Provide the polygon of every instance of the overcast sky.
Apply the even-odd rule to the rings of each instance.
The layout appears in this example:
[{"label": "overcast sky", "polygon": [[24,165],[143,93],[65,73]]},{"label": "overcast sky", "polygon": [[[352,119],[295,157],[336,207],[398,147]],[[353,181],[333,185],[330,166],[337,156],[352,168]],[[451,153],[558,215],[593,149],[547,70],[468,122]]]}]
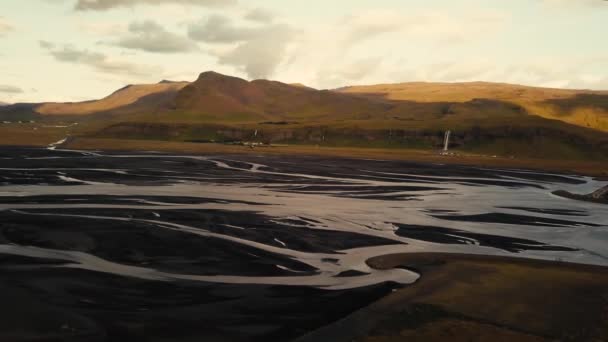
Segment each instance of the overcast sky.
[{"label": "overcast sky", "polygon": [[157,82],[163,79],[194,81],[201,71],[212,70],[249,79],[268,78],[290,83],[299,82],[318,88],[333,88],[347,85],[417,81],[490,81],[554,87],[608,89],[608,1],[601,0],[227,0],[2,0],[0,11],[0,102],[37,101],[77,101],[102,97],[127,84]]}]

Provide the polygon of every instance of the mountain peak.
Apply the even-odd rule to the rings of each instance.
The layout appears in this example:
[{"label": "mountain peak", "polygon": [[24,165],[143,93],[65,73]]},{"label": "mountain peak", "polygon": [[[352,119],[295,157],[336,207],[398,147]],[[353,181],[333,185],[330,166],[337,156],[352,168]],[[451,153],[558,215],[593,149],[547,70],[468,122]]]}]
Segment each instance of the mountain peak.
[{"label": "mountain peak", "polygon": [[196,81],[207,80],[211,80],[215,81],[220,80],[238,80],[248,82],[245,80],[237,77],[225,75],[214,71],[205,71],[200,74],[198,80]]},{"label": "mountain peak", "polygon": [[226,75],[213,71],[206,71],[201,73],[200,72],[199,78],[203,78],[218,77],[233,77],[231,76]]}]

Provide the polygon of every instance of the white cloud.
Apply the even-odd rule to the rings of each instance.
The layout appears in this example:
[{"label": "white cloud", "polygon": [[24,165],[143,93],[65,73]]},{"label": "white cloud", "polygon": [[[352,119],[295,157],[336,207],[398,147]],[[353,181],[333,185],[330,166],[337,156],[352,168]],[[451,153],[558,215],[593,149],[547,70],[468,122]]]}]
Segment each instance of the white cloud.
[{"label": "white cloud", "polygon": [[333,28],[331,34],[339,34],[345,46],[356,44],[387,34],[397,34],[403,38],[418,38],[431,39],[445,43],[460,43],[475,40],[481,37],[490,35],[505,26],[509,18],[508,13],[497,11],[487,10],[471,11],[464,15],[457,16],[441,11],[418,11],[406,13],[384,9],[364,12],[346,17]]},{"label": "white cloud", "polygon": [[77,24],[78,28],[83,32],[90,34],[94,36],[117,36],[128,32],[128,27],[125,23],[105,22],[79,21]]},{"label": "white cloud", "polygon": [[17,94],[25,92],[20,88],[15,86],[8,85],[4,85],[0,84],[0,93]]},{"label": "white cloud", "polygon": [[4,17],[0,17],[0,37],[1,37],[14,30],[14,28]]},{"label": "white cloud", "polygon": [[256,22],[267,23],[274,21],[275,17],[275,13],[267,9],[261,8],[255,8],[253,9],[248,11],[245,15],[245,19]]},{"label": "white cloud", "polygon": [[161,68],[148,65],[117,60],[99,52],[94,52],[87,50],[78,49],[68,45],[57,47],[53,44],[47,42],[41,41],[40,46],[50,52],[48,53],[58,61],[68,63],[78,64],[87,66],[99,72],[116,75],[126,75],[136,77],[144,78],[156,77],[162,70]]},{"label": "white cloud", "polygon": [[284,61],[285,51],[288,44],[291,38],[292,34],[288,26],[281,27],[276,25],[273,30],[269,31],[264,34],[242,43],[232,50],[226,53],[222,53],[218,55],[220,64],[230,65],[235,66],[245,72],[251,78],[267,78],[273,75],[278,66]]},{"label": "white cloud", "polygon": [[558,8],[570,8],[578,6],[588,6],[595,7],[606,6],[608,9],[608,0],[539,0],[545,5],[549,7]]},{"label": "white cloud", "polygon": [[387,69],[382,77],[389,82],[426,81],[431,82],[461,82],[482,81],[530,85],[554,88],[601,89],[608,89],[608,76],[589,73],[581,68],[582,65],[587,65],[592,58],[572,58],[538,57],[513,62],[509,64],[498,64],[494,61],[481,58],[473,58],[461,61],[449,61],[438,63],[431,63],[420,65],[405,65],[401,72],[394,71],[390,77]]},{"label": "white cloud", "polygon": [[336,66],[330,69],[321,69],[317,74],[317,82],[321,84],[334,86],[343,85],[350,85],[359,82],[377,71],[382,63],[382,57],[371,57],[357,60],[352,63],[347,63]]},{"label": "white cloud", "polygon": [[130,25],[128,29],[129,33],[125,36],[114,42],[112,44],[128,49],[141,50],[148,52],[163,53],[174,53],[195,51],[199,49],[195,42],[187,38],[168,31],[163,27],[157,23],[151,20],[147,20],[142,22],[135,22]]},{"label": "white cloud", "polygon": [[208,44],[221,46],[207,49],[211,54],[217,57],[219,64],[233,66],[245,73],[251,78],[266,78],[272,76],[280,64],[284,62],[286,50],[297,32],[288,25],[277,23],[264,23],[253,26],[241,26],[234,24],[232,20],[224,16],[215,15],[189,25],[188,31],[191,38]]},{"label": "white cloud", "polygon": [[75,10],[107,10],[120,7],[133,7],[137,5],[150,5],[173,4],[193,5],[209,7],[222,7],[236,4],[238,0],[78,0],[75,6]]},{"label": "white cloud", "polygon": [[[287,62],[283,63],[279,72],[292,82],[299,81],[321,88],[333,88],[355,83],[361,84],[386,82],[393,79],[393,75],[403,68],[403,64],[395,61],[406,58],[410,59],[408,52],[420,63],[420,57],[426,53],[432,53],[432,60],[442,51],[478,43],[490,38],[507,27],[510,19],[510,14],[491,10],[468,11],[465,15],[451,15],[445,12],[424,10],[405,12],[383,9],[377,9],[356,13],[323,25],[318,25],[297,36],[289,46],[286,55]],[[448,76],[455,77],[458,71],[454,70]]]},{"label": "white cloud", "polygon": [[240,42],[253,39],[265,33],[266,27],[239,26],[235,25],[231,19],[225,16],[217,15],[213,15],[198,22],[190,23],[188,26],[188,34],[190,38],[199,41],[209,43],[231,43]]}]

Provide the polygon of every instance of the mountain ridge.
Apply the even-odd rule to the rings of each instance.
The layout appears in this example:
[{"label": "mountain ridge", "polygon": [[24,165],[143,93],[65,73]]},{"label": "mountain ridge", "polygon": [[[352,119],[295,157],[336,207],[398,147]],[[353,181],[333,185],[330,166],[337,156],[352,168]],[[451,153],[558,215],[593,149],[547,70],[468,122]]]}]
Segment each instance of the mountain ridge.
[{"label": "mountain ridge", "polygon": [[[289,118],[289,114],[299,110],[302,116],[318,117],[338,113],[337,117],[346,116],[348,111],[353,118],[363,113],[352,106],[364,107],[369,117],[381,116],[388,117],[395,113],[411,112],[417,114],[425,104],[458,105],[481,100],[508,102],[521,107],[530,115],[559,120],[575,125],[604,131],[608,131],[608,91],[549,88],[479,81],[471,82],[421,82],[383,83],[371,85],[354,85],[328,90],[318,90],[298,83],[292,84],[262,79],[248,81],[244,79],[206,70],[193,82],[163,80],[155,84],[143,84],[127,85],[100,99],[80,102],[46,102],[35,104],[5,104],[2,111],[15,113],[28,108],[27,116],[38,115],[45,116],[58,115],[87,115],[103,113],[117,114],[121,113],[134,114],[138,110],[156,112],[170,110],[213,112],[216,116],[236,112],[259,119],[281,119],[273,116],[283,113],[283,118]],[[353,97],[332,97],[331,94],[349,95]],[[371,101],[365,103],[356,98],[364,98]],[[404,102],[408,102],[409,108],[402,109]],[[144,100],[155,99],[147,106]]]},{"label": "mountain ridge", "polygon": [[608,131],[608,91],[596,90],[583,90],[533,87],[503,83],[479,82],[450,83],[408,82],[407,83],[383,84],[364,86],[351,86],[337,89],[338,92],[374,99],[385,100],[391,102],[407,101],[426,102],[434,102],[441,101],[461,103],[478,99],[489,99],[510,102],[522,107],[530,114],[549,119],[555,119],[575,125],[604,131]]},{"label": "mountain ridge", "polygon": [[38,113],[44,115],[84,115],[108,111],[130,105],[147,96],[177,92],[187,85],[187,82],[174,82],[170,83],[144,84],[132,85],[128,85],[99,100],[93,100],[80,102],[66,103],[43,103],[37,106],[34,110]]},{"label": "mountain ridge", "polygon": [[[209,71],[201,73],[194,82],[165,82],[149,85],[131,85],[121,88],[103,99],[71,104],[22,104],[0,108],[0,120],[65,120],[82,122],[71,134],[117,139],[147,139],[167,141],[206,141],[229,142],[253,139],[268,143],[311,144],[388,148],[440,148],[445,130],[453,131],[450,147],[486,154],[517,155],[526,154],[533,157],[572,158],[608,158],[608,132],[602,129],[603,111],[608,108],[608,95],[601,92],[581,92],[478,82],[462,84],[409,83],[371,86],[353,86],[336,90],[319,90],[308,87],[261,79],[250,81]],[[586,122],[572,122],[581,111],[586,114]],[[557,109],[553,112],[538,112],[550,106]],[[598,125],[593,127],[588,123],[595,118]]]}]

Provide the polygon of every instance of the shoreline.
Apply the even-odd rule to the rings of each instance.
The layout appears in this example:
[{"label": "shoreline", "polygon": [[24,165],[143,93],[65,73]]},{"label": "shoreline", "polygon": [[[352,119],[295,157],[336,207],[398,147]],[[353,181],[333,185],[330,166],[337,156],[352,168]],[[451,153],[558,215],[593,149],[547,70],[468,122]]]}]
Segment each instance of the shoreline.
[{"label": "shoreline", "polygon": [[489,339],[500,341],[604,340],[608,338],[608,267],[563,262],[511,257],[440,253],[402,253],[379,256],[368,260],[367,264],[377,269],[405,268],[417,271],[422,275],[416,283],[402,287],[383,298],[341,320],[296,339],[300,342],[320,340],[345,341],[399,341],[403,340],[422,341],[484,341]]},{"label": "shoreline", "polygon": [[[454,150],[455,155],[441,155],[439,151],[415,149],[358,147],[338,147],[311,145],[289,145],[257,146],[253,148],[248,146],[213,143],[203,143],[153,140],[93,138],[89,138],[75,136],[57,148],[87,150],[128,151],[148,151],[209,154],[218,153],[243,154],[295,155],[310,156],[331,156],[344,158],[367,159],[375,159],[395,161],[408,161],[426,163],[439,163],[443,164],[494,168],[517,169],[541,172],[548,172],[566,174],[574,174],[593,177],[599,180],[608,180],[608,160],[604,161],[568,159],[562,160],[525,158],[516,158],[500,156],[482,155]],[[16,147],[45,148],[65,137],[65,135],[57,135],[50,138],[46,137],[27,142],[22,139],[10,140],[1,143],[0,147]]]},{"label": "shoreline", "polygon": [[283,155],[322,156],[362,159],[374,159],[428,163],[496,168],[518,169],[543,172],[550,172],[566,174],[575,174],[593,177],[599,180],[608,180],[608,162],[601,161],[575,160],[563,160],[497,157],[471,154],[451,155],[441,155],[435,151],[407,149],[386,149],[351,147],[333,147],[302,145],[295,145],[251,148],[247,146],[218,144],[214,143],[192,143],[148,140],[132,140],[98,139],[75,137],[60,148],[70,149],[123,151],[150,151],[188,153],[201,153],[260,154]]}]

